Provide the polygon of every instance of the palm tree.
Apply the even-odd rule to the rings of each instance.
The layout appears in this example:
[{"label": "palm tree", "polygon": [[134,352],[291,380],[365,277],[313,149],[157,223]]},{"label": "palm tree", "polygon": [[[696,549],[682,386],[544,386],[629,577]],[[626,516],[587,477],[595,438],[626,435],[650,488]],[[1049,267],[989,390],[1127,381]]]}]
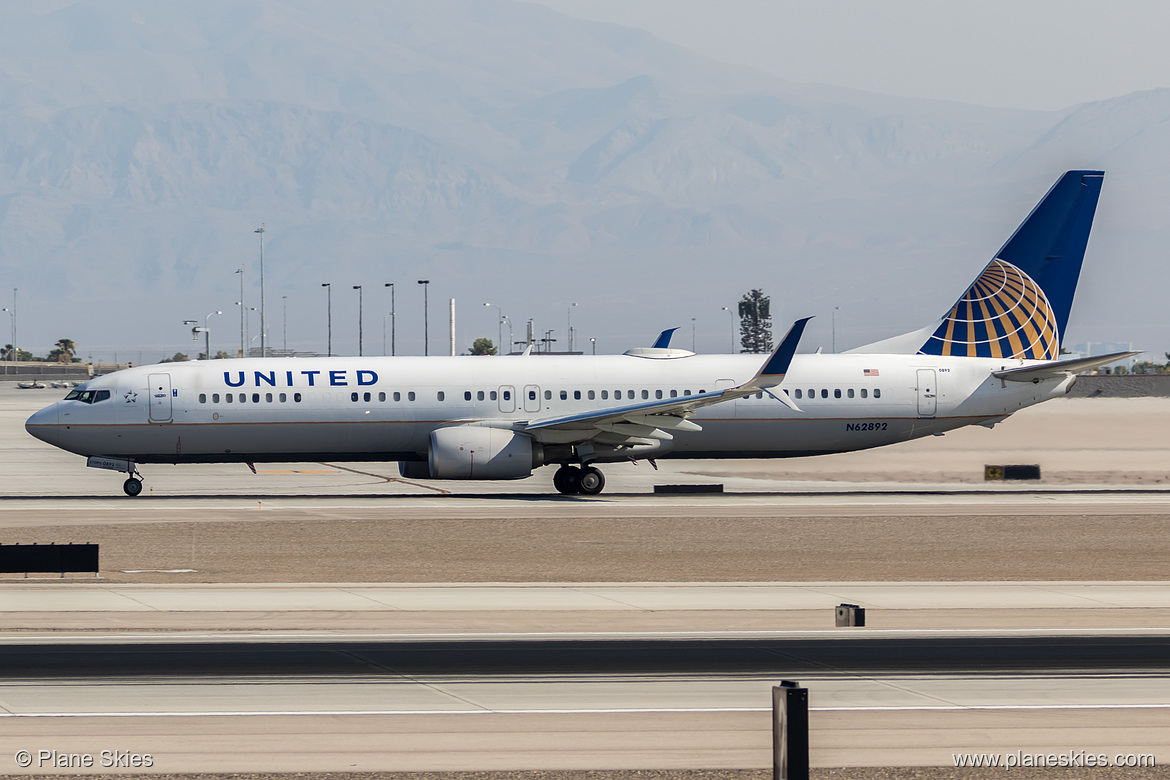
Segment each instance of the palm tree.
[{"label": "palm tree", "polygon": [[67,363],[71,362],[76,351],[76,344],[70,339],[59,339],[55,345],[55,349],[51,351],[49,357],[61,363]]}]

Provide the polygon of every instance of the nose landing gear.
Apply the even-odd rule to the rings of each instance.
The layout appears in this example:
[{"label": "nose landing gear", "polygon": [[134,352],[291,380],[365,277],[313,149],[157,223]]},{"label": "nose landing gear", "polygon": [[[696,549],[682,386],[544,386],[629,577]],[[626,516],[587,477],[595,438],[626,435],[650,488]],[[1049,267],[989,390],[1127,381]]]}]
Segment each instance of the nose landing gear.
[{"label": "nose landing gear", "polygon": [[589,465],[583,468],[565,465],[558,469],[553,478],[554,487],[563,494],[599,495],[604,488],[605,482],[604,474],[598,469]]}]

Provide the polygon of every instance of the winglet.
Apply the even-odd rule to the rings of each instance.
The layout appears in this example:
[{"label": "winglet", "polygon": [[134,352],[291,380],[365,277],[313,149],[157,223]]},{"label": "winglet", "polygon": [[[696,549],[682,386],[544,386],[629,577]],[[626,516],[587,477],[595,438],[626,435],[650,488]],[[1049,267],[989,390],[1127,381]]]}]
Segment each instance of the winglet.
[{"label": "winglet", "polygon": [[796,321],[766,362],[753,379],[738,389],[754,391],[781,384],[794,356],[798,345],[807,324],[813,318],[807,317]]},{"label": "winglet", "polygon": [[668,349],[673,335],[678,328],[673,328],[667,329],[661,332],[653,344],[653,348],[658,349]]}]

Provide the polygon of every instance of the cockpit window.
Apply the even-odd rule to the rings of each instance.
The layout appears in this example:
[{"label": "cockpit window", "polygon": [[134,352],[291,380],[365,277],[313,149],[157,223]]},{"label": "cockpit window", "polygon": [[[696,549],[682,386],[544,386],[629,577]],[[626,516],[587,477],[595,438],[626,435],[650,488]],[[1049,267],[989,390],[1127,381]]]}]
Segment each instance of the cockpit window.
[{"label": "cockpit window", "polygon": [[83,403],[92,404],[104,401],[110,398],[110,390],[90,390],[74,389],[66,396],[65,400],[75,400]]}]

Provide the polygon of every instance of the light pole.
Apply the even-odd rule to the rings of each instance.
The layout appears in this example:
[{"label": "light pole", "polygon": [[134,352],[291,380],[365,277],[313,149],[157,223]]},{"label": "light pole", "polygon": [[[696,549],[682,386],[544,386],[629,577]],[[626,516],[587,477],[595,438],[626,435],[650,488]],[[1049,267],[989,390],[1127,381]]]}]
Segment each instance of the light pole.
[{"label": "light pole", "polygon": [[210,335],[209,324],[208,324],[210,316],[219,315],[223,315],[222,311],[217,310],[217,311],[212,312],[205,316],[205,324],[204,328],[205,334],[205,355],[207,360],[213,359],[210,352]]},{"label": "light pole", "polygon": [[572,314],[573,308],[577,307],[579,303],[573,302],[567,309],[567,351],[571,353],[573,349],[574,341],[574,331],[572,325]]},{"label": "light pole", "polygon": [[265,231],[264,223],[260,227],[254,230],[254,233],[259,234],[260,248],[260,290],[261,294],[260,309],[260,329],[261,357],[267,357],[267,340],[265,318],[265,296],[264,273],[263,239]]},{"label": "light pole", "polygon": [[588,339],[590,340],[592,351],[592,355],[596,356],[596,338],[592,338]]},{"label": "light pole", "polygon": [[[391,337],[390,342],[391,352],[391,356],[395,356],[395,332],[396,328],[395,315],[395,283],[384,283],[384,287],[389,287],[391,295],[391,309],[389,315],[391,323]],[[385,316],[383,322],[383,355],[385,352]]]},{"label": "light pole", "polygon": [[321,286],[327,288],[327,355],[331,357],[332,356],[331,349],[331,283],[322,283]]},{"label": "light pole", "polygon": [[11,325],[11,337],[12,341],[11,346],[11,351],[6,354],[5,371],[6,375],[8,372],[8,363],[13,361],[13,357],[14,353],[18,357],[19,354],[15,345],[15,318],[12,311],[8,308],[3,308],[2,311],[10,315]]},{"label": "light pole", "polygon": [[363,291],[361,285],[354,285],[353,288],[359,292],[359,356],[363,356]]},{"label": "light pole", "polygon": [[735,339],[735,313],[730,307],[722,307],[722,311],[726,311],[729,315],[730,327],[730,350],[733,354],[735,351],[734,343]]},{"label": "light pole", "polygon": [[[247,347],[250,351],[251,341],[253,340],[250,336],[250,312],[260,311],[255,307],[245,307],[242,302],[236,302],[236,305],[241,306],[241,316],[246,318],[246,326],[244,332],[246,336]],[[240,357],[247,357],[247,351],[246,353],[242,347]]]},{"label": "light pole", "polygon": [[[509,341],[511,341],[511,332],[512,330],[510,321],[499,306],[495,306],[498,313],[498,327],[497,354],[504,354],[499,351],[502,347],[502,327],[505,320],[509,321],[510,337]],[[485,302],[483,307],[492,307],[495,305],[489,302]],[[511,345],[509,343],[509,349],[511,349]]]},{"label": "light pole", "polygon": [[282,319],[282,351],[287,357],[287,295],[283,295],[282,299],[283,316]]},{"label": "light pole", "polygon": [[418,280],[417,283],[423,286],[424,292],[424,356],[429,355],[429,328],[428,305],[428,294],[430,279]]},{"label": "light pole", "polygon": [[692,316],[692,352],[695,352],[696,348],[696,318]]},{"label": "light pole", "polygon": [[836,353],[835,341],[836,337],[836,315],[840,308],[839,306],[835,306],[832,312],[832,352]]},{"label": "light pole", "polygon": [[234,272],[239,275],[240,281],[240,296],[237,305],[241,306],[240,315],[240,340],[239,357],[245,357],[245,322],[244,299],[244,267],[242,266]]}]

